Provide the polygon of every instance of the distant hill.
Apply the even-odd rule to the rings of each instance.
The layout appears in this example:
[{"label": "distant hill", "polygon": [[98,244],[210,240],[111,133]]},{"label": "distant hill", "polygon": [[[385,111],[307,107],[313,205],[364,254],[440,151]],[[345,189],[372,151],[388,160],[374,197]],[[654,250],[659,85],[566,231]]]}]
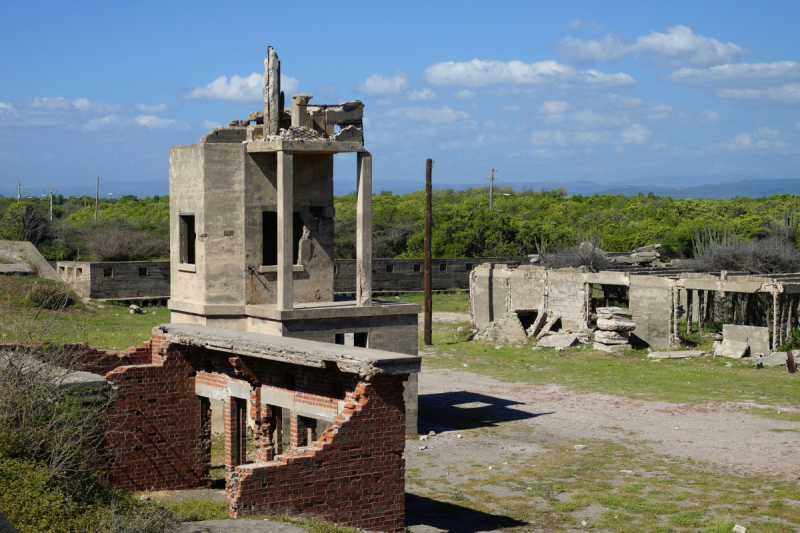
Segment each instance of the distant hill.
[{"label": "distant hill", "polygon": [[738,196],[742,197],[755,198],[785,194],[800,195],[800,180],[756,180],[727,183],[706,184],[697,186],[671,188],[667,187],[630,185],[611,187],[593,194],[621,194],[631,196],[641,193],[646,194],[650,192],[657,196],[668,196],[674,198],[721,199],[730,199]]}]

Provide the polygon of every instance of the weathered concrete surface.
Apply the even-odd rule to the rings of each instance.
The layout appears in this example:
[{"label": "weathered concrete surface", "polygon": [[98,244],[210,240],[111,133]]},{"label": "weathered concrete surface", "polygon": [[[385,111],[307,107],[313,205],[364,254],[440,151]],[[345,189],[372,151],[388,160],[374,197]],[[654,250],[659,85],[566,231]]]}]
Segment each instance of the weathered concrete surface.
[{"label": "weathered concrete surface", "polygon": [[767,327],[743,326],[728,324],[723,324],[723,339],[733,341],[745,343],[749,346],[751,356],[758,354],[767,354],[771,353],[769,332]]},{"label": "weathered concrete surface", "polygon": [[740,359],[746,356],[748,353],[749,348],[747,343],[743,342],[728,340],[723,340],[716,348],[714,351],[714,355],[718,357],[725,357],[735,359]]},{"label": "weathered concrete surface", "polygon": [[219,533],[223,532],[228,533],[302,533],[306,531],[296,526],[272,520],[260,519],[229,519],[225,520],[209,520],[193,522],[186,522],[181,525],[180,533]]},{"label": "weathered concrete surface", "polygon": [[549,332],[550,332],[558,321],[561,320],[561,316],[557,314],[548,315],[547,320],[539,332],[536,336],[537,339],[541,339]]},{"label": "weathered concrete surface", "polygon": [[630,276],[629,299],[629,305],[637,328],[631,334],[632,343],[657,348],[665,348],[670,345],[672,325],[672,292],[671,285],[673,281],[665,278],[645,276]]},{"label": "weathered concrete surface", "polygon": [[411,356],[372,349],[309,341],[302,339],[282,337],[213,327],[184,324],[163,324],[153,329],[153,335],[162,335],[167,342],[185,346],[191,346],[259,358],[318,368],[326,368],[332,362],[343,372],[364,375],[370,375],[382,373],[393,374],[402,374],[420,371],[420,358]]},{"label": "weathered concrete surface", "polygon": [[602,330],[598,330],[594,332],[594,339],[604,343],[612,344],[616,343],[621,344],[627,343],[629,340],[629,334],[626,332],[608,331]]},{"label": "weathered concrete surface", "polygon": [[0,256],[15,261],[21,260],[26,261],[34,266],[39,277],[55,281],[64,281],[58,275],[51,265],[47,262],[33,244],[27,241],[0,241]]},{"label": "weathered concrete surface", "polygon": [[614,319],[597,319],[597,327],[602,330],[608,331],[627,332],[633,331],[636,327],[636,323],[631,321]]},{"label": "weathered concrete surface", "polygon": [[26,263],[18,262],[19,263],[5,264],[0,264],[0,275],[30,275],[34,274],[34,270]]},{"label": "weathered concrete surface", "polygon": [[578,334],[556,334],[546,336],[538,342],[537,346],[555,348],[566,348],[575,345],[578,340]]},{"label": "weathered concrete surface", "polygon": [[652,352],[648,354],[648,358],[653,359],[683,359],[703,356],[706,352],[702,351],[692,350],[675,350],[677,351]]},{"label": "weathered concrete surface", "polygon": [[80,297],[96,299],[137,298],[168,298],[170,294],[170,265],[168,261],[87,262],[61,261],[56,264],[57,272]]},{"label": "weathered concrete surface", "polygon": [[[760,363],[766,367],[779,367],[787,365],[787,352],[775,352],[763,357],[758,357],[754,359],[753,363],[757,364]],[[796,362],[800,358],[800,350],[793,350],[791,353]]]},{"label": "weathered concrete surface", "polygon": [[526,342],[527,338],[526,333],[519,319],[518,315],[514,312],[510,312],[505,314],[497,320],[489,324],[479,333],[475,336],[475,340],[494,341],[505,343]]},{"label": "weathered concrete surface", "polygon": [[608,345],[596,342],[592,346],[597,350],[614,353],[615,352],[632,349],[632,346],[629,344],[622,344]]},{"label": "weathered concrete surface", "polygon": [[633,312],[629,309],[618,307],[597,307],[596,312],[599,319],[612,320],[616,319],[627,320],[632,320]]},{"label": "weathered concrete surface", "polygon": [[545,323],[547,315],[543,312],[539,312],[530,327],[526,331],[526,335],[529,337],[536,337],[541,330]]}]

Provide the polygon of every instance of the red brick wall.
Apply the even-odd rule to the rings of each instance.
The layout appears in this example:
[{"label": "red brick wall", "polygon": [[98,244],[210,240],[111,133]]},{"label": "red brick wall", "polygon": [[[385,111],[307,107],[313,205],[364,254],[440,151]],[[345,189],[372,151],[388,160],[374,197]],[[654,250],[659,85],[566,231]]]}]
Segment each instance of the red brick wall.
[{"label": "red brick wall", "polygon": [[229,476],[228,490],[231,516],[237,517],[265,512],[311,513],[338,524],[370,531],[402,532],[405,526],[404,509],[404,460],[402,456],[405,443],[405,408],[403,400],[403,383],[405,375],[382,375],[364,378],[352,393],[348,393],[344,411],[338,415],[334,425],[325,431],[313,446],[289,451],[272,462],[237,466],[234,473]]},{"label": "red brick wall", "polygon": [[119,356],[139,364],[118,367],[106,373],[106,379],[118,388],[118,398],[108,415],[109,419],[105,450],[109,466],[108,477],[115,484],[134,490],[171,490],[207,486],[210,443],[210,414],[208,404],[195,395],[194,369],[179,347],[171,345],[156,336],[142,345],[125,351]]}]

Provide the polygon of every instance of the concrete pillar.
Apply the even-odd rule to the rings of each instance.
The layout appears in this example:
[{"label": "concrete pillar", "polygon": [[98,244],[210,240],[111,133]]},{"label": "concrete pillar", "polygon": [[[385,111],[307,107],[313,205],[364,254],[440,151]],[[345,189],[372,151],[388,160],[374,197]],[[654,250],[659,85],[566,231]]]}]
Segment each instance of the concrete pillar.
[{"label": "concrete pillar", "polygon": [[691,335],[692,331],[692,325],[693,319],[692,315],[693,307],[693,291],[688,289],[684,292],[686,292],[686,305],[685,309],[686,313],[686,333]]},{"label": "concrete pillar", "polygon": [[358,306],[371,306],[371,274],[372,238],[372,155],[367,152],[359,152],[357,156],[358,178],[357,186],[358,190],[357,205],[357,219],[356,298]]},{"label": "concrete pillar", "polygon": [[278,151],[277,156],[277,205],[278,241],[277,308],[288,310],[293,308],[293,245],[292,241],[293,235],[293,151]]},{"label": "concrete pillar", "polygon": [[264,129],[265,135],[277,135],[279,131],[280,120],[279,111],[280,87],[280,71],[279,62],[277,54],[272,47],[268,47],[268,57],[265,61],[264,90]]},{"label": "concrete pillar", "polygon": [[680,295],[680,291],[677,286],[672,286],[672,293],[673,302],[672,306],[673,316],[672,341],[672,345],[676,346],[680,344],[679,331],[679,313]]},{"label": "concrete pillar", "polygon": [[692,301],[692,316],[694,324],[699,324],[699,319],[701,308],[701,302],[700,295],[701,291],[697,290],[693,290]]},{"label": "concrete pillar", "polygon": [[296,94],[292,96],[291,103],[291,127],[304,127],[313,128],[313,122],[307,111],[307,103],[314,97],[309,94]]},{"label": "concrete pillar", "polygon": [[777,290],[773,289],[773,329],[773,337],[772,348],[773,352],[776,351],[779,345],[778,342],[778,332],[779,334],[778,319],[779,312],[778,305],[778,294]]}]

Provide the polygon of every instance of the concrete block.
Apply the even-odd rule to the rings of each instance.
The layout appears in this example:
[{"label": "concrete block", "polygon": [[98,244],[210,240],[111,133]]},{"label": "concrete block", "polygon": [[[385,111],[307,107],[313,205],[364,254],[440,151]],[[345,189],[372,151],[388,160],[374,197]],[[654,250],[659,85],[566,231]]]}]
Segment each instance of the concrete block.
[{"label": "concrete block", "polygon": [[749,347],[747,343],[743,342],[728,340],[723,340],[715,350],[714,355],[718,357],[726,357],[734,359],[741,359],[747,355]]},{"label": "concrete block", "polygon": [[11,264],[0,264],[0,275],[30,275],[34,273],[33,269],[29,265],[25,263],[15,263]]},{"label": "concrete block", "polygon": [[334,140],[341,142],[363,142],[363,130],[351,125],[352,126],[347,126],[341,129],[340,132],[334,135]]},{"label": "concrete block", "polygon": [[743,326],[728,324],[723,324],[723,339],[728,340],[745,343],[749,346],[751,355],[758,354],[771,354],[769,332],[767,327]]},{"label": "concrete block", "polygon": [[596,350],[613,353],[621,351],[633,349],[630,344],[615,345],[607,345],[595,342],[593,346]]},{"label": "concrete block", "polygon": [[536,318],[530,327],[526,331],[526,335],[529,337],[535,337],[539,333],[545,322],[546,318],[546,312],[542,311],[538,313]]},{"label": "concrete block", "polygon": [[636,322],[614,319],[597,319],[597,325],[598,329],[609,331],[627,332],[635,330]]},{"label": "concrete block", "polygon": [[678,351],[652,352],[648,356],[648,358],[653,359],[683,359],[703,356],[706,352],[702,351],[692,350],[682,350]]},{"label": "concrete block", "polygon": [[552,329],[556,322],[562,318],[561,315],[553,313],[550,317],[535,338],[540,339],[546,335]]},{"label": "concrete block", "polygon": [[631,310],[629,309],[617,307],[598,307],[596,310],[598,318],[607,319],[621,319],[625,320],[626,319],[630,320],[633,315]]},{"label": "concrete block", "polygon": [[357,101],[343,103],[341,106],[331,107],[327,108],[325,117],[328,124],[337,124],[341,125],[359,123],[363,120],[363,114],[364,106],[361,101],[355,100]]},{"label": "concrete block", "polygon": [[601,342],[613,344],[614,343],[627,343],[629,339],[629,334],[626,332],[624,332],[598,330],[594,332],[594,338]]},{"label": "concrete block", "polygon": [[560,348],[566,348],[575,345],[578,339],[578,335],[574,334],[558,334],[554,335],[550,335],[545,337],[538,342],[537,346],[541,347]]},{"label": "concrete block", "polygon": [[[787,352],[774,352],[767,356],[755,358],[753,362],[756,364],[761,364],[766,367],[777,367],[786,366],[787,362]],[[800,350],[793,350],[791,353],[796,362],[800,356]]]}]

